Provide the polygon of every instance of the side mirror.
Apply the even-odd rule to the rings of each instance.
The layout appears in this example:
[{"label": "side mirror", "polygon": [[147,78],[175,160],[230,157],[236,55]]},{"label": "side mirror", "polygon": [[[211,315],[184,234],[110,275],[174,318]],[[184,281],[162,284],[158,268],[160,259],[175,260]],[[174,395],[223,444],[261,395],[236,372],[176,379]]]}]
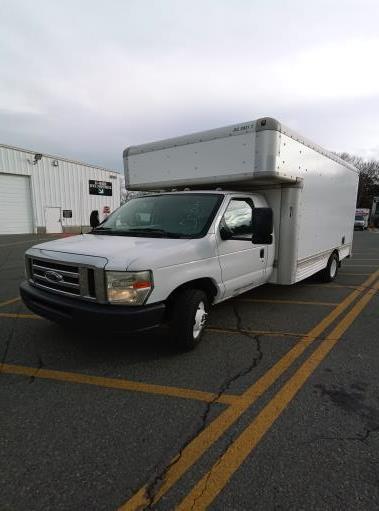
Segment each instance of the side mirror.
[{"label": "side mirror", "polygon": [[232,238],[233,236],[233,234],[231,230],[229,229],[224,225],[220,227],[220,236],[222,240],[228,240]]},{"label": "side mirror", "polygon": [[271,208],[256,208],[253,210],[252,221],[252,231],[253,229],[252,242],[254,244],[263,244],[267,245],[272,244],[273,220],[273,214]]}]

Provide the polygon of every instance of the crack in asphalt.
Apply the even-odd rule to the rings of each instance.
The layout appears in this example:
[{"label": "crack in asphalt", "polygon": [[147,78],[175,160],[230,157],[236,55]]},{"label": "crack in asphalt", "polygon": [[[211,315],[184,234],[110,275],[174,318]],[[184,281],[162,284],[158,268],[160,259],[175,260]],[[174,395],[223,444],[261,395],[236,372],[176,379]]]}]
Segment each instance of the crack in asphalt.
[{"label": "crack in asphalt", "polygon": [[[258,354],[252,360],[248,367],[239,371],[235,374],[224,381],[213,399],[206,404],[203,413],[201,414],[199,426],[190,434],[186,441],[181,447],[179,452],[176,457],[159,472],[148,486],[146,490],[146,495],[148,502],[143,509],[146,510],[151,510],[156,496],[165,479],[168,472],[181,458],[185,449],[190,443],[195,438],[201,433],[207,424],[207,420],[213,406],[225,392],[229,390],[232,384],[252,371],[258,366],[263,357],[263,353],[261,347],[261,341],[258,335],[253,335],[246,331],[242,327],[242,320],[236,304],[233,304],[233,309],[237,325],[237,329],[241,334],[249,339],[254,341],[256,350]],[[233,436],[223,452],[225,452],[234,439]]]},{"label": "crack in asphalt", "polygon": [[366,431],[364,435],[359,439],[362,441],[366,441],[372,433],[378,433],[379,431],[379,426],[377,426],[375,427],[370,429],[366,429]]},{"label": "crack in asphalt", "polygon": [[344,386],[336,385],[327,386],[322,384],[313,385],[320,394],[321,398],[327,397],[333,405],[342,409],[344,413],[357,418],[363,423],[362,426],[364,433],[347,436],[340,435],[332,436],[318,436],[302,442],[302,444],[310,444],[319,441],[359,441],[365,443],[373,433],[379,432],[379,411],[377,407],[372,405],[366,401],[366,390],[367,384],[363,382],[356,382],[350,384],[348,389]]},{"label": "crack in asphalt", "polygon": [[[14,318],[12,322],[11,327],[9,333],[5,342],[5,347],[0,363],[0,374],[2,371],[3,365],[5,364],[8,354],[12,339],[13,339],[16,329],[16,324],[17,318]],[[16,311],[18,314],[21,308],[21,304],[20,303],[17,307]]]},{"label": "crack in asphalt", "polygon": [[328,436],[317,437],[306,441],[301,444],[306,445],[314,443],[320,441],[357,441],[365,443],[367,441],[371,434],[379,432],[379,426],[371,428],[366,428],[366,431],[362,434],[358,434],[354,436],[334,436],[326,437]]},{"label": "crack in asphalt", "polygon": [[5,342],[5,348],[1,359],[0,366],[0,374],[2,371],[3,365],[5,364],[6,360],[9,350],[12,338],[13,338],[14,332],[14,328],[12,328],[9,333],[7,338]]},{"label": "crack in asphalt", "polygon": [[[5,342],[5,347],[0,363],[0,375],[2,372],[3,366],[6,362],[12,340],[16,331],[16,322],[17,318],[15,318],[12,323],[12,325]],[[28,382],[29,384],[33,383],[38,375],[39,371],[43,368],[44,364],[40,354],[36,353],[37,358],[38,362],[35,373],[29,377]],[[16,312],[19,313],[21,309],[21,303],[17,307]]]},{"label": "crack in asphalt", "polygon": [[181,459],[184,450],[190,443],[204,428],[206,424],[208,416],[211,410],[212,406],[227,389],[227,386],[223,387],[212,400],[207,403],[203,412],[200,418],[200,424],[192,434],[188,437],[186,441],[181,447],[178,455],[157,474],[147,488],[146,493],[149,503],[143,508],[146,510],[152,509],[156,495],[164,481],[168,471]]},{"label": "crack in asphalt", "polygon": [[[236,328],[239,332],[250,340],[253,340],[258,354],[257,356],[253,358],[252,363],[243,371],[238,375],[238,379],[239,378],[248,374],[256,368],[259,364],[263,358],[263,354],[261,346],[261,341],[258,335],[254,335],[243,329],[242,324],[242,319],[240,314],[236,303],[232,303],[232,307],[236,320]],[[195,508],[196,502],[200,500],[207,490],[210,479],[213,472],[220,462],[225,452],[229,449],[230,445],[234,442],[236,435],[231,434],[228,441],[222,452],[219,456],[217,462],[213,465],[211,469],[208,473],[203,489],[199,496],[195,498],[193,502],[191,507],[191,511]]]},{"label": "crack in asphalt", "polygon": [[39,353],[37,353],[38,363],[36,370],[34,374],[30,376],[29,380],[29,384],[35,383],[34,382],[35,380],[38,375],[39,371],[43,368],[44,364],[41,357]]}]

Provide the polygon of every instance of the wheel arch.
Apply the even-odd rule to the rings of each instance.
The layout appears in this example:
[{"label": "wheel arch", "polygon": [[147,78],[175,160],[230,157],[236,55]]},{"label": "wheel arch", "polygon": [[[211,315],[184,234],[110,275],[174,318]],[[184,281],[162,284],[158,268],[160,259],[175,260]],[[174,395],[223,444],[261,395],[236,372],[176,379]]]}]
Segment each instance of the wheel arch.
[{"label": "wheel arch", "polygon": [[337,264],[339,268],[341,266],[341,262],[342,260],[340,256],[340,253],[338,248],[335,248],[331,253],[329,258],[328,261],[328,263],[330,259],[333,255],[334,253],[337,257]]},{"label": "wheel arch", "polygon": [[194,279],[187,282],[183,283],[173,290],[166,300],[169,306],[178,294],[185,289],[199,289],[205,292],[208,298],[210,304],[212,304],[219,291],[217,284],[209,277],[204,277],[202,278]]},{"label": "wheel arch", "polygon": [[330,257],[334,254],[336,254],[339,261],[340,259],[339,250],[340,249],[336,248],[331,252]]}]

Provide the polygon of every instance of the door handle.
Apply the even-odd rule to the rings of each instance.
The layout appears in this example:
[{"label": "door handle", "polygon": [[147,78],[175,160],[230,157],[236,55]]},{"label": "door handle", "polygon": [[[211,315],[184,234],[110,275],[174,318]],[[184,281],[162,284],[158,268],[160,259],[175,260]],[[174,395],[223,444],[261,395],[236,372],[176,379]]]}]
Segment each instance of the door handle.
[{"label": "door handle", "polygon": [[260,250],[260,258],[264,258],[264,248],[263,248],[261,249]]}]

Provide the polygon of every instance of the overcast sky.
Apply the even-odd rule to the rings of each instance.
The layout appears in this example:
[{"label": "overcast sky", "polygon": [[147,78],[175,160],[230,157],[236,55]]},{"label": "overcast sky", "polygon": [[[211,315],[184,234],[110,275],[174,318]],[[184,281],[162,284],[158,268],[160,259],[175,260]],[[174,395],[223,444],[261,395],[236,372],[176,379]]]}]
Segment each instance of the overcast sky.
[{"label": "overcast sky", "polygon": [[0,0],[0,142],[82,160],[122,171],[122,151],[126,146],[245,121],[264,116],[272,116],[330,150],[351,152],[365,157],[379,158],[379,0],[319,0],[312,2],[293,0],[185,0],[88,0],[29,0]]}]

